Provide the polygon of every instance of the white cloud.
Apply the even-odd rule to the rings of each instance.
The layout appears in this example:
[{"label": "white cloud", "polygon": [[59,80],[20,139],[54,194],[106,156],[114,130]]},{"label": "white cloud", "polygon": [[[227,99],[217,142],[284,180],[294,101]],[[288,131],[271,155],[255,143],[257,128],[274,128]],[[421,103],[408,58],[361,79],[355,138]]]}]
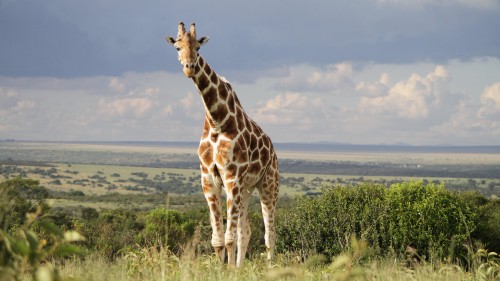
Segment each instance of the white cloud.
[{"label": "white cloud", "polygon": [[0,117],[11,119],[18,115],[27,110],[31,110],[36,107],[36,103],[34,101],[27,99],[23,99],[15,90],[4,89],[0,86]]},{"label": "white cloud", "polygon": [[500,118],[500,82],[499,82],[485,88],[480,98],[482,105],[478,113],[478,117],[485,117],[493,115]]},{"label": "white cloud", "polygon": [[188,92],[186,96],[180,100],[180,103],[184,109],[184,110],[188,111],[191,110],[194,104],[194,98],[195,98],[193,93],[192,92]]},{"label": "white cloud", "polygon": [[311,99],[306,96],[299,93],[289,92],[288,93],[280,94],[264,102],[259,102],[251,114],[257,122],[265,125],[266,126],[291,126],[296,129],[316,129],[317,127],[312,123],[318,120],[318,118],[324,110],[322,100],[318,98]]},{"label": "white cloud", "polygon": [[314,67],[306,66],[291,67],[288,75],[278,80],[275,86],[278,90],[295,91],[333,92],[345,89],[350,89],[354,87],[354,84],[352,80],[353,69],[351,63],[345,62],[340,64],[329,65],[323,70]]},{"label": "white cloud", "polygon": [[160,90],[160,88],[158,87],[151,87],[144,89],[145,90],[141,93],[139,94],[148,97],[153,97],[159,94]]},{"label": "white cloud", "polygon": [[[247,113],[262,126],[275,142],[298,141],[331,141],[361,143],[463,144],[500,144],[500,82],[495,72],[500,65],[500,60],[480,60],[456,61],[440,66],[430,63],[395,65],[368,63],[354,65],[348,62],[321,68],[303,64],[288,67],[289,71],[270,76],[266,71],[254,80],[239,83],[231,80]],[[157,72],[149,73],[130,73],[119,76],[93,77],[73,79],[35,78],[12,78],[0,77],[0,135],[7,138],[41,140],[146,140],[197,141],[201,134],[204,115],[204,107],[192,81],[183,77],[182,73]]]},{"label": "white cloud", "polygon": [[173,114],[173,110],[172,105],[167,105],[169,106],[164,107],[164,109],[162,110],[160,115],[163,117],[169,116]]},{"label": "white cloud", "polygon": [[357,91],[370,96],[381,96],[386,94],[389,88],[390,84],[390,78],[388,73],[383,73],[378,81],[373,83],[371,82],[363,82],[365,81],[360,82],[356,85],[356,89]]},{"label": "white cloud", "polygon": [[[359,108],[362,113],[391,115],[405,119],[425,119],[429,117],[431,113],[440,110],[443,105],[443,101],[449,93],[447,93],[447,85],[449,82],[449,72],[442,66],[437,66],[434,71],[423,77],[418,74],[414,74],[406,80],[401,81],[393,85],[388,91],[386,95],[371,97],[365,96],[360,99]],[[374,86],[369,87],[358,83],[358,90],[368,90],[369,93],[373,91]],[[380,81],[376,86],[383,85]],[[381,79],[386,81],[386,78]],[[446,106],[451,106],[447,103]]]},{"label": "white cloud", "polygon": [[125,85],[121,83],[117,77],[114,77],[110,79],[109,85],[110,89],[119,93],[123,93],[125,89]]},{"label": "white cloud", "polygon": [[106,116],[131,116],[136,118],[140,117],[146,113],[152,106],[152,102],[145,98],[125,98],[121,99],[109,100],[104,98],[100,99],[98,104],[100,113]]},{"label": "white cloud", "polygon": [[16,99],[17,94],[15,91],[11,90],[7,90],[0,87],[0,117],[2,114],[2,112],[6,112],[12,108],[17,102],[17,97]]}]

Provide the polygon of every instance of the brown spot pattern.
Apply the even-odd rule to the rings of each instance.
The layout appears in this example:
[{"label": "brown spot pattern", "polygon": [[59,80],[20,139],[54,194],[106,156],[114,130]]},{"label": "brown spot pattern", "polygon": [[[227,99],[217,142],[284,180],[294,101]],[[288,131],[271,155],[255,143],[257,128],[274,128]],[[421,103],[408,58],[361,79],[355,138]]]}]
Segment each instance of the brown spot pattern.
[{"label": "brown spot pattern", "polygon": [[213,151],[212,145],[208,142],[202,142],[199,147],[198,152],[199,155],[204,164],[209,165],[212,163]]},{"label": "brown spot pattern", "polygon": [[219,123],[222,122],[227,115],[228,113],[227,108],[225,104],[219,104],[216,109],[215,111],[211,111],[211,115],[214,120]]},{"label": "brown spot pattern", "polygon": [[218,78],[216,73],[214,72],[212,72],[211,76],[210,74],[210,79],[213,84],[217,85],[218,81]]},{"label": "brown spot pattern", "polygon": [[237,125],[235,117],[231,117],[233,116],[229,117],[225,123],[222,128],[222,132],[223,131],[225,136],[229,139],[233,139],[237,136],[239,132],[238,131]]},{"label": "brown spot pattern", "polygon": [[198,88],[201,92],[202,91],[207,88],[210,84],[210,82],[208,78],[205,74],[201,74],[199,78],[198,79]]},{"label": "brown spot pattern", "polygon": [[217,91],[214,87],[210,87],[207,92],[203,95],[203,99],[206,106],[209,108],[216,103],[218,98],[217,95]]}]

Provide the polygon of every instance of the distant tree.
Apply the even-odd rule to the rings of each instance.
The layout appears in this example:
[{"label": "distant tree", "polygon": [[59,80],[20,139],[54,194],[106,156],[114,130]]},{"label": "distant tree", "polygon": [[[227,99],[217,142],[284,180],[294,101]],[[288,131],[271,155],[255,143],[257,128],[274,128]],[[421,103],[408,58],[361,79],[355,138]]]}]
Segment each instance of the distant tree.
[{"label": "distant tree", "polygon": [[57,180],[54,180],[50,182],[49,183],[49,184],[58,185],[62,185],[62,183],[59,179],[55,179]]},{"label": "distant tree", "polygon": [[72,196],[85,196],[84,192],[83,192],[79,190],[71,190],[69,194]]},{"label": "distant tree", "polygon": [[30,179],[25,179],[17,177],[17,178],[10,179],[0,183],[0,215],[0,226],[2,229],[7,230],[23,224],[25,222],[26,218],[25,214],[31,211],[45,199],[47,198],[49,194],[46,188],[39,185],[39,181]]}]

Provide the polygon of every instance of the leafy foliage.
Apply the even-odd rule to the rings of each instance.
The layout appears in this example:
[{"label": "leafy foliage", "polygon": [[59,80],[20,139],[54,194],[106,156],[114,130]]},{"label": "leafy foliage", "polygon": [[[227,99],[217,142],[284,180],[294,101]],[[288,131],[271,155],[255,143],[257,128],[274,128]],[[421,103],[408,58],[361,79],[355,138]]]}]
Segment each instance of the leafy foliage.
[{"label": "leafy foliage", "polygon": [[477,225],[475,230],[471,233],[471,237],[482,242],[485,249],[489,249],[495,251],[500,251],[500,199],[491,199],[489,200],[477,192],[464,192],[462,197],[473,212],[477,215],[476,218]]},{"label": "leafy foliage", "polygon": [[144,223],[135,211],[127,210],[117,209],[115,210],[103,210],[96,216],[86,209],[84,215],[88,219],[75,221],[75,226],[78,231],[88,238],[85,244],[89,249],[99,252],[108,259],[114,259],[123,250],[136,244],[140,239],[138,236],[144,227]]},{"label": "leafy foliage", "polygon": [[[456,272],[465,269],[449,264],[459,259],[477,280],[494,280],[499,275],[498,256],[499,200],[489,200],[476,193],[461,194],[448,191],[442,185],[422,181],[393,184],[389,189],[383,184],[366,183],[355,186],[324,186],[321,194],[314,197],[298,197],[278,209],[277,226],[277,261],[286,266],[297,263],[299,267],[283,268],[271,271],[278,275],[309,279],[316,268],[333,279],[374,277],[379,275],[362,266],[377,256],[386,255],[404,260],[408,248],[418,250],[418,257],[422,257],[422,264],[445,265],[439,270]],[[125,259],[132,278],[141,279],[154,275],[174,272],[178,278],[185,275],[201,277],[203,271],[214,266],[223,269],[213,256],[210,241],[211,230],[206,206],[179,211],[162,208],[151,210],[98,210],[84,207],[69,209],[54,208],[50,210],[45,202],[47,194],[37,181],[16,178],[0,183],[0,274],[1,280],[22,280],[28,275],[37,280],[55,280],[62,276],[53,262],[84,251],[72,243],[87,238],[79,244],[107,263],[117,263]],[[248,255],[253,261],[243,269],[261,278],[270,276],[264,274],[267,263],[259,253],[263,251],[263,226],[257,198],[249,214],[252,232]],[[491,251],[481,250],[474,252],[470,240],[478,239]],[[192,275],[191,266],[199,267],[201,271]],[[463,244],[471,245],[467,251]]]},{"label": "leafy foliage", "polygon": [[446,257],[464,257],[466,250],[463,246],[468,240],[469,236],[476,227],[476,216],[471,210],[460,195],[446,190],[442,184],[429,183],[425,185],[421,182],[404,182],[406,183],[395,184],[386,192],[389,206],[388,219],[389,225],[388,234],[391,238],[392,246],[396,252],[402,252],[408,246],[415,248],[423,255],[440,259]]},{"label": "leafy foliage", "polygon": [[316,197],[301,197],[296,204],[280,210],[277,221],[278,241],[277,247],[280,252],[297,252],[304,259],[313,254],[323,254],[330,258],[347,250],[351,237],[357,237],[367,242],[372,249],[381,254],[395,254],[403,257],[407,245],[416,248],[420,254],[429,258],[441,259],[447,257],[457,258],[466,253],[463,245],[476,227],[476,217],[459,194],[445,190],[443,186],[431,183],[426,185],[421,181],[395,184],[388,189],[383,186],[368,183],[352,187],[339,186],[323,188],[323,195]]},{"label": "leafy foliage", "polygon": [[40,186],[38,181],[29,179],[13,178],[0,183],[0,215],[0,227],[5,230],[13,230],[25,223],[26,219],[25,214],[35,209],[42,201],[48,197],[48,192],[44,187]]},{"label": "leafy foliage", "polygon": [[146,241],[151,241],[156,242],[160,245],[166,245],[169,249],[175,253],[181,253],[181,248],[191,237],[195,231],[196,221],[189,219],[182,213],[178,211],[163,208],[159,208],[149,212],[146,216],[146,222],[143,234],[143,238]]},{"label": "leafy foliage", "polygon": [[[83,253],[82,249],[70,242],[83,241],[84,237],[75,231],[64,231],[43,215],[51,208],[43,200],[46,196],[45,190],[35,181],[16,178],[1,183],[0,198],[0,219],[3,223],[3,227],[0,231],[0,275],[3,280],[23,280],[26,273],[30,274],[34,280],[55,280],[60,279],[57,269],[51,265],[50,260],[55,257],[63,257]],[[14,216],[23,211],[27,212],[23,214],[24,220]],[[14,223],[10,224],[11,219]]]}]

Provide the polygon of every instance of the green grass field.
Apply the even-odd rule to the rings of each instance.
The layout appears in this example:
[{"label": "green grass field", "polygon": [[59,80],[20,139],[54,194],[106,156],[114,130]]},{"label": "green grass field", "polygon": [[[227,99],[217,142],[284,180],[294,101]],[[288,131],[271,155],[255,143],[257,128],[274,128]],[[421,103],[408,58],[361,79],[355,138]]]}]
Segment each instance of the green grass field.
[{"label": "green grass field", "polygon": [[[18,166],[18,168],[26,172],[26,177],[40,181],[40,184],[54,191],[65,192],[80,191],[89,196],[99,196],[114,193],[135,195],[153,194],[158,192],[154,188],[142,186],[136,182],[144,177],[153,181],[165,182],[172,178],[177,179],[182,191],[182,185],[192,184],[196,186],[194,194],[203,199],[199,177],[200,173],[198,169],[157,168],[90,164],[68,164],[54,163],[49,167]],[[322,186],[335,184],[350,185],[368,181],[382,183],[394,181],[406,181],[420,179],[412,177],[395,177],[365,176],[361,177],[341,175],[305,174],[281,173],[282,179],[280,189],[280,195],[290,197],[316,193],[321,191]],[[98,208],[126,208],[132,206],[136,208],[150,208],[154,206],[146,203],[130,205],[126,203],[120,204],[112,202],[94,202],[77,200],[61,199],[55,200],[55,205],[61,207],[80,206]],[[467,183],[473,179],[478,188],[485,188],[496,180],[488,179],[440,178],[426,178],[430,181],[438,180],[445,183],[458,185]],[[41,174],[40,171],[48,171],[52,169],[57,172],[47,175]],[[178,193],[172,192],[171,196],[184,196],[182,192]],[[12,173],[11,177],[22,175]],[[56,183],[54,178],[59,179]],[[171,200],[175,201],[175,197]]]},{"label": "green grass field", "polygon": [[[174,195],[192,194],[201,196],[200,173],[198,168],[181,169],[175,168],[159,168],[151,167],[151,163],[183,163],[196,161],[195,148],[104,144],[15,142],[0,142],[0,159],[4,168],[9,161],[33,162],[35,164],[17,164],[17,171],[10,173],[0,173],[0,178],[19,176],[39,180],[42,185],[54,191],[65,192],[81,191],[88,196],[100,196],[108,194],[132,194],[141,195],[167,192]],[[278,151],[280,159],[311,161],[345,161],[349,163],[385,163],[401,165],[437,165],[462,165],[466,163],[471,166],[492,165],[500,166],[500,154],[448,153],[388,153],[330,152],[326,153],[287,151]],[[405,177],[399,176],[370,176],[323,174],[308,173],[282,173],[280,196],[293,196],[319,193],[322,186],[336,184],[351,185],[367,181],[385,184],[396,181],[420,180],[439,181],[452,188],[464,186],[495,195],[500,188],[500,180],[488,178]],[[103,208],[122,207],[113,203],[99,202],[83,202],[62,199],[55,202],[58,206],[82,205]],[[52,165],[52,167],[36,166],[38,162]],[[137,207],[148,208],[148,203]],[[155,185],[163,185],[160,190]]]},{"label": "green grass field", "polygon": [[216,257],[207,255],[198,257],[188,256],[177,257],[162,249],[158,250],[153,247],[130,252],[123,257],[111,262],[97,255],[90,256],[83,260],[75,259],[67,262],[59,268],[60,275],[68,277],[72,280],[141,280],[145,281],[156,280],[251,280],[259,281],[264,280],[369,280],[392,281],[409,280],[438,281],[479,280],[495,280],[491,275],[487,276],[487,270],[498,270],[498,266],[493,266],[477,261],[469,271],[448,262],[423,263],[408,267],[405,261],[387,257],[383,258],[371,257],[366,255],[366,249],[357,250],[339,255],[330,263],[326,263],[321,256],[315,256],[304,262],[300,262],[292,256],[279,255],[272,263],[267,262],[264,257],[257,257],[246,261],[241,269],[230,268],[218,261]]}]

